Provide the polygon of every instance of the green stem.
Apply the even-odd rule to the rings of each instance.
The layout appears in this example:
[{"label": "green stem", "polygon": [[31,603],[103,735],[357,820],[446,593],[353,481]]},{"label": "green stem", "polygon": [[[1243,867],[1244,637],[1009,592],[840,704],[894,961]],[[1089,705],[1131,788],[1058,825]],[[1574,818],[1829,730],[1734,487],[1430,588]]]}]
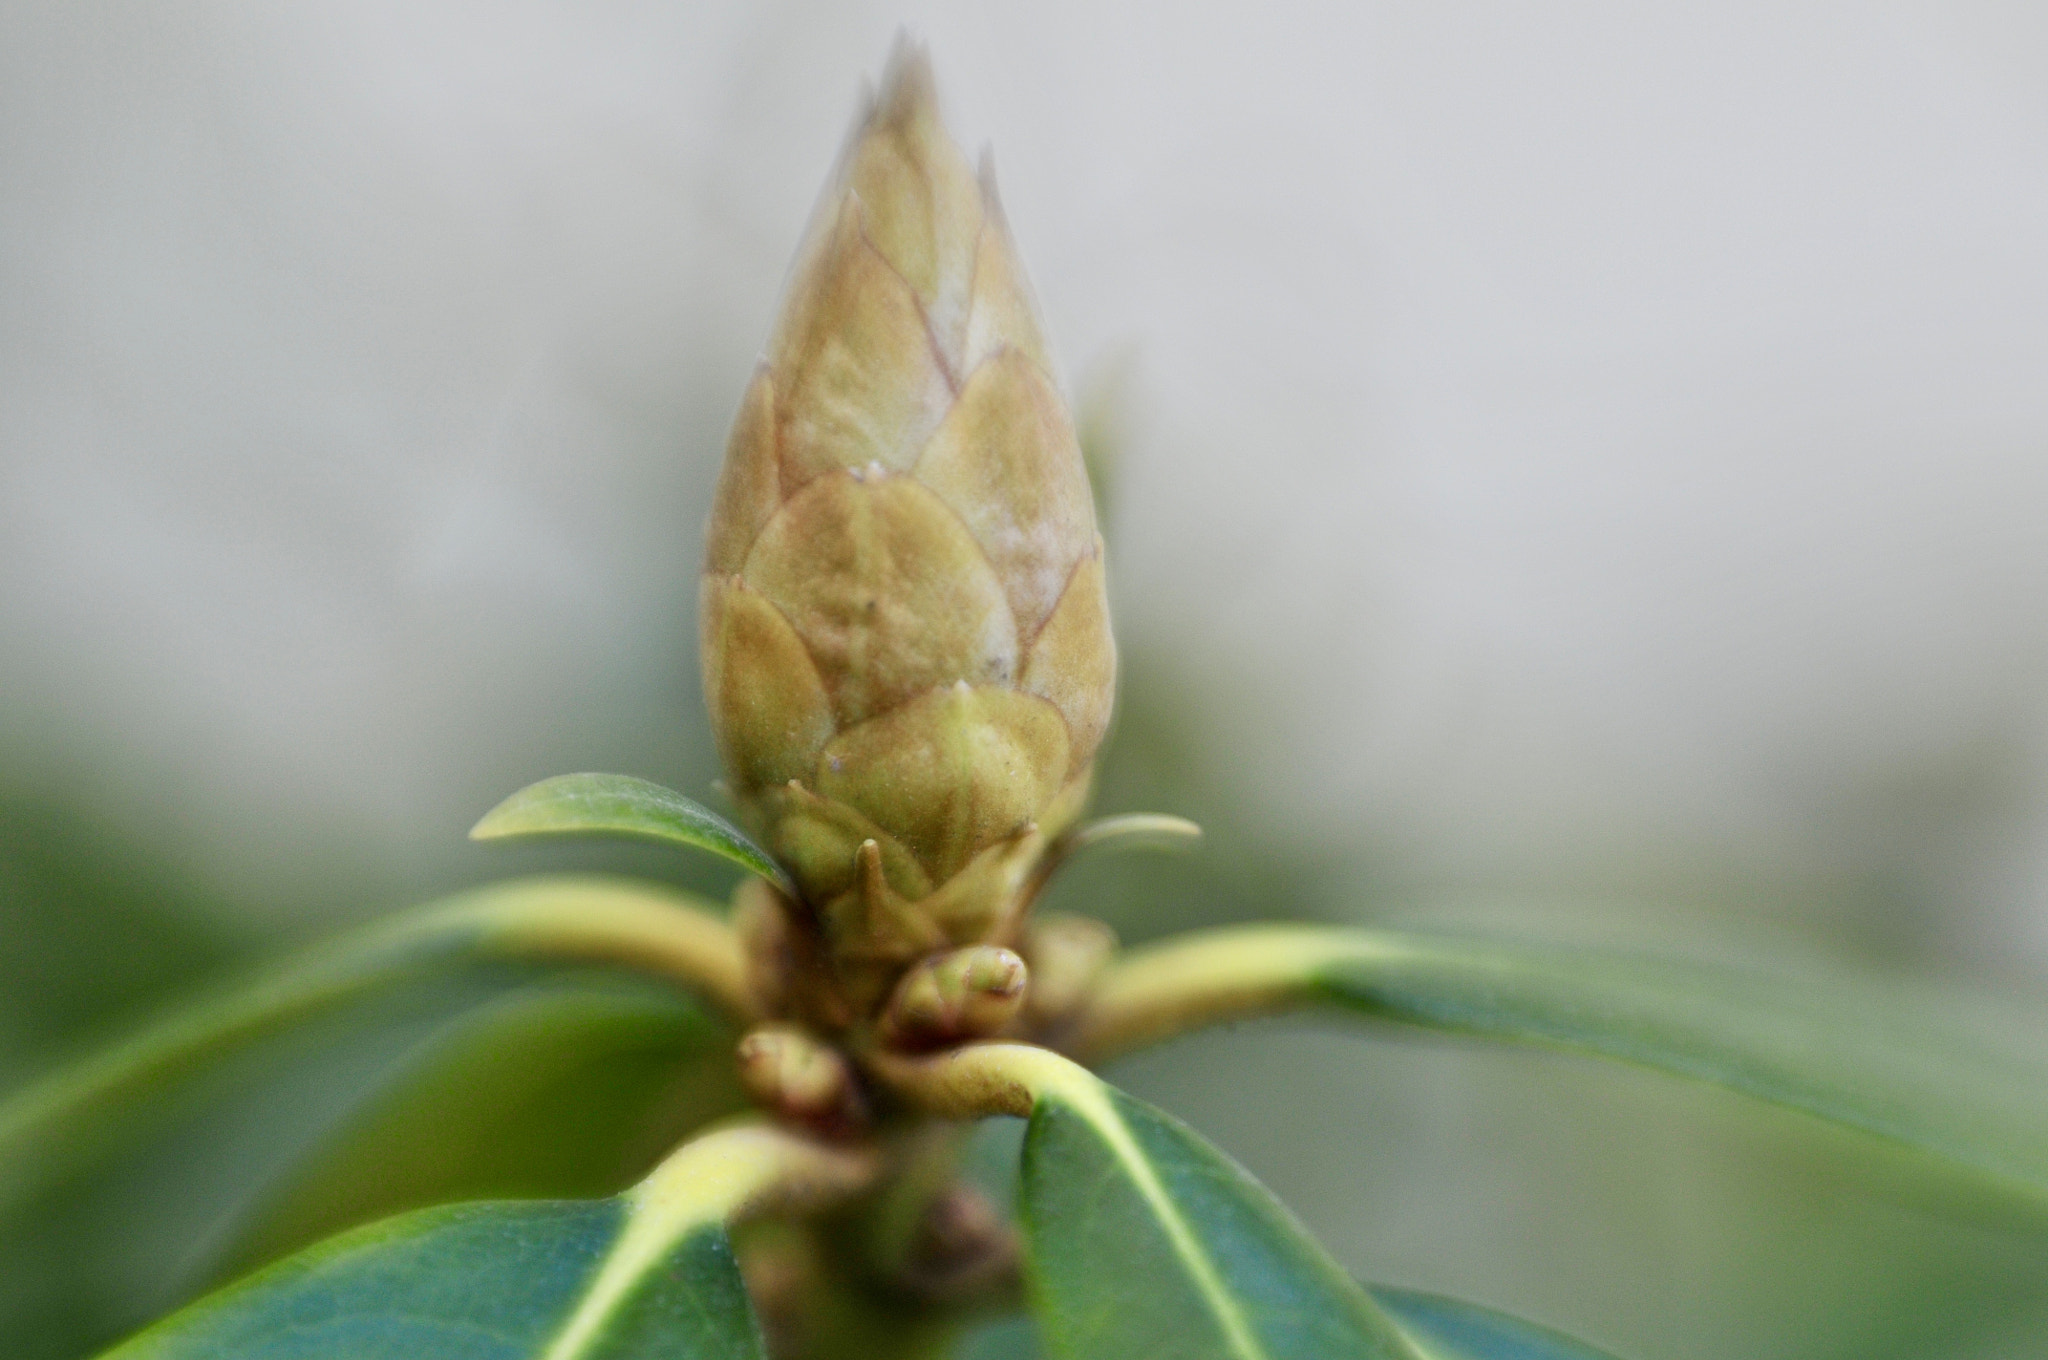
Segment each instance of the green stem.
[{"label": "green stem", "polygon": [[962,1126],[924,1119],[902,1131],[890,1157],[893,1173],[881,1187],[864,1217],[862,1237],[867,1266],[880,1277],[889,1280],[902,1272],[911,1258],[920,1224],[936,1198],[954,1185],[967,1132]]},{"label": "green stem", "polygon": [[1296,1009],[1325,1000],[1318,978],[1319,968],[1340,960],[1398,956],[1408,952],[1398,938],[1317,926],[1266,925],[1202,932],[1131,951],[1112,962],[1097,982],[1084,1009],[1059,1036],[1059,1048],[1092,1067],[1123,1053],[1210,1025]]},{"label": "green stem", "polygon": [[1053,1041],[1081,1062],[1095,1065],[1137,1047],[1208,1025],[1293,1010],[1329,1008],[1372,1019],[1608,1059],[1718,1086],[1943,1157],[1990,1175],[2037,1202],[2048,1200],[2048,1080],[2032,1052],[1963,1030],[1938,1008],[1915,1003],[1892,982],[1807,976],[1797,979],[1672,959],[1534,943],[1308,926],[1264,926],[1206,932],[1134,951],[1105,970],[1081,1012]]},{"label": "green stem", "polygon": [[1040,1096],[1057,1093],[1088,1100],[1100,1086],[1100,1081],[1073,1061],[1047,1049],[1029,1044],[1004,1041],[970,1044],[920,1058],[879,1051],[862,1056],[865,1064],[878,1080],[921,1112],[945,1119],[972,1120],[995,1115],[1029,1117]]}]

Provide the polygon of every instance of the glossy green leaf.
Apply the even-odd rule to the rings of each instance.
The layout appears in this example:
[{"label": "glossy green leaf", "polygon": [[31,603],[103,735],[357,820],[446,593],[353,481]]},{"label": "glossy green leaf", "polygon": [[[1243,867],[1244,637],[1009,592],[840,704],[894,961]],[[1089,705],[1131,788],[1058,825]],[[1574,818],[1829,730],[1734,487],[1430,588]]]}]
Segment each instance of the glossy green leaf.
[{"label": "glossy green leaf", "polygon": [[1023,1151],[1020,1199],[1029,1240],[1029,1281],[1043,1341],[1050,1353],[1072,1360],[1120,1360],[1140,1356],[1195,1360],[1417,1360],[1400,1333],[1273,1197],[1243,1170],[1179,1122],[1069,1066],[1039,1084]]},{"label": "glossy green leaf", "polygon": [[1423,1360],[1614,1360],[1609,1354],[1555,1332],[1511,1316],[1438,1295],[1374,1285],[1369,1292],[1395,1322]]},{"label": "glossy green leaf", "polygon": [[1092,1060],[1207,1023],[1322,1005],[1413,1025],[1601,1056],[1716,1084],[1929,1152],[1989,1175],[2035,1200],[2048,1195],[2048,1069],[2015,1042],[2000,1045],[1879,986],[1765,976],[1717,967],[1592,950],[1375,931],[1273,926],[1216,931],[1134,952],[1108,974],[1074,1040],[1074,1050]]},{"label": "glossy green leaf", "polygon": [[548,778],[518,791],[485,815],[470,832],[471,838],[481,841],[551,835],[604,834],[651,840],[709,851],[773,883],[794,897],[795,891],[783,869],[762,849],[731,823],[687,796],[645,780],[617,774],[581,773]]},{"label": "glossy green leaf", "polygon": [[[515,1202],[443,1206],[358,1231],[272,1268],[248,1283],[203,1301],[109,1354],[122,1360],[306,1360],[526,1360],[547,1357],[627,1230],[629,1211],[617,1202]],[[663,1322],[685,1325],[672,1335],[677,1354],[754,1359],[761,1354],[731,1251],[720,1230],[707,1226],[675,1243],[662,1257],[621,1331],[645,1334]],[[561,1352],[576,1357],[652,1355],[619,1345]]]},{"label": "glossy green leaf", "polygon": [[713,1360],[760,1360],[761,1340],[727,1234],[730,1218],[795,1176],[824,1184],[855,1181],[850,1158],[755,1125],[711,1134],[684,1148],[634,1189],[608,1200],[474,1203],[418,1211],[334,1238],[203,1299],[107,1353],[109,1360],[625,1360],[674,1355]]}]

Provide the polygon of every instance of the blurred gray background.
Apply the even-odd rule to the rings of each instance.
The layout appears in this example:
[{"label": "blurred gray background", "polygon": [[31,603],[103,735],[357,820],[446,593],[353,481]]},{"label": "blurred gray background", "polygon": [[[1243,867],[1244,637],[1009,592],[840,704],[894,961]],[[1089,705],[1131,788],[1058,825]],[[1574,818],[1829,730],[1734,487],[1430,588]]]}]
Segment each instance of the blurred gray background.
[{"label": "blurred gray background", "polygon": [[[125,5],[0,3],[0,1077],[12,1081],[248,957],[470,882],[551,864],[624,867],[717,889],[716,870],[612,849],[484,852],[462,834],[503,793],[550,772],[618,768],[702,794],[716,774],[695,679],[694,572],[724,429],[773,315],[785,264],[857,102],[900,24],[929,39],[956,134],[994,147],[1006,203],[1087,424],[1112,463],[1109,528],[1127,700],[1100,802],[1196,815],[1214,832],[1200,860],[1085,870],[1061,894],[1140,938],[1181,922],[1272,915],[1423,922],[1749,958],[1847,964],[1999,995],[2015,1015],[2048,987],[2048,16],[2008,0],[1829,5],[382,3]],[[1280,1029],[1196,1041],[1128,1065],[1123,1079],[1199,1123],[1276,1185],[1358,1271],[1521,1309],[1640,1356],[2023,1355],[2048,1349],[2044,1238],[1850,1139],[1647,1078],[1546,1059]]]}]

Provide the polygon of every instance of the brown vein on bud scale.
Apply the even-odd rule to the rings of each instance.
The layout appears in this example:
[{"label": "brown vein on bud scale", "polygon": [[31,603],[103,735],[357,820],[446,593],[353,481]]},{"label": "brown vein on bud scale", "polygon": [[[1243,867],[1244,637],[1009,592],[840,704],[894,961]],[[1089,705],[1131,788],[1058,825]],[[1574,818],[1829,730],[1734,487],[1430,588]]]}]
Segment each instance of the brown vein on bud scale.
[{"label": "brown vein on bud scale", "polygon": [[985,159],[976,171],[943,129],[925,55],[904,48],[857,128],[802,246],[782,315],[734,424],[708,536],[701,616],[705,693],[734,794],[744,814],[801,888],[805,923],[839,964],[855,1009],[871,1015],[904,967],[935,948],[1014,940],[1033,866],[1080,812],[1112,707],[1115,666],[1095,512],[1071,419],[1051,373],[1034,303]]}]

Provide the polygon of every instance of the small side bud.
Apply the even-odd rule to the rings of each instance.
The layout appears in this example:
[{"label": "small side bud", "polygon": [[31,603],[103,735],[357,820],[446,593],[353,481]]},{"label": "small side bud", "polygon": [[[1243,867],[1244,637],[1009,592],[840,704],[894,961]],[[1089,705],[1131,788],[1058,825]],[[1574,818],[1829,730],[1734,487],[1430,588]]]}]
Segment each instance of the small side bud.
[{"label": "small side bud", "polygon": [[1119,945],[1114,931],[1101,921],[1080,915],[1050,914],[1030,921],[1022,944],[1033,978],[1026,1017],[1034,1031],[1052,1030],[1077,1010]]},{"label": "small side bud", "polygon": [[846,1137],[858,1132],[866,1126],[866,1106],[850,1066],[839,1052],[791,1026],[769,1025],[751,1031],[738,1042],[737,1057],[742,1083],[757,1102],[786,1119],[829,1137]]},{"label": "small side bud", "polygon": [[1007,1027],[1023,1005],[1029,973],[1022,957],[1005,948],[980,944],[931,957],[913,966],[902,978],[883,1013],[879,1030],[883,1041],[897,1047],[930,1047],[997,1034]]}]

